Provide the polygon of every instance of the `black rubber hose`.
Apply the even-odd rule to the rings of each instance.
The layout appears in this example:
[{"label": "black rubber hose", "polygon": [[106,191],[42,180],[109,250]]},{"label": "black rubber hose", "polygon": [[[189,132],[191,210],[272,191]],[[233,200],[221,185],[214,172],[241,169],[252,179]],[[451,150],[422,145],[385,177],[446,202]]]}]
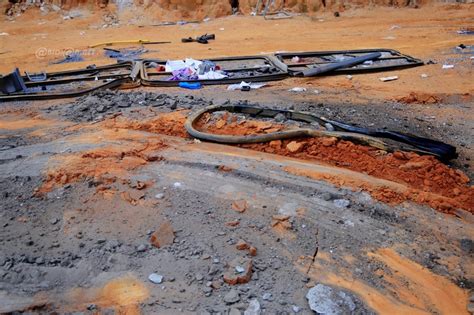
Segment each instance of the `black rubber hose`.
[{"label": "black rubber hose", "polygon": [[[185,128],[190,135],[196,138],[214,142],[235,144],[248,143],[268,142],[274,140],[287,139],[301,137],[309,137],[328,136],[357,142],[372,146],[384,150],[394,150],[377,138],[385,138],[393,140],[397,142],[412,145],[415,149],[407,149],[422,154],[430,154],[436,156],[444,162],[457,157],[456,148],[448,144],[439,141],[382,129],[369,129],[358,127],[321,117],[308,113],[286,110],[282,110],[243,105],[226,105],[222,106],[211,106],[200,110],[190,115],[185,124]],[[261,117],[274,118],[277,114],[282,114],[288,119],[310,123],[316,123],[321,124],[330,123],[337,131],[329,131],[306,128],[302,128],[294,130],[289,130],[265,134],[242,136],[216,135],[197,130],[193,125],[206,113],[211,113],[217,111],[225,111],[250,115],[252,117]]]},{"label": "black rubber hose", "polygon": [[432,153],[438,156],[442,160],[447,161],[458,157],[456,150],[456,147],[437,140],[410,135],[388,130],[378,129],[373,130],[365,128],[358,127],[335,121],[323,119],[337,128],[337,129],[355,133],[364,134],[375,137],[380,137],[389,139],[414,146],[415,147]]}]

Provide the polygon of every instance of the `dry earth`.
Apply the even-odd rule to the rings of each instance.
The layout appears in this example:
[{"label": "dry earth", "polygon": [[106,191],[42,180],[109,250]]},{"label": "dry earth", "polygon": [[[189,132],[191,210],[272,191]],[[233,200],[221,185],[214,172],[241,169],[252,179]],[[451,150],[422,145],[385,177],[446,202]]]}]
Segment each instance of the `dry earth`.
[{"label": "dry earth", "polygon": [[[328,50],[384,47],[396,49],[433,64],[405,70],[382,73],[283,80],[251,92],[227,91],[225,86],[214,86],[192,91],[175,88],[143,88],[134,91],[100,92],[79,99],[0,104],[0,300],[0,312],[160,314],[189,313],[241,314],[257,301],[264,314],[311,313],[305,294],[317,284],[324,284],[347,297],[339,306],[355,313],[411,314],[468,314],[473,309],[473,185],[473,78],[472,59],[455,48],[458,44],[474,45],[473,37],[456,34],[457,29],[472,26],[472,5],[451,4],[400,9],[384,8],[344,11],[337,19],[330,11],[271,22],[260,17],[232,16],[197,24],[156,27],[150,19],[133,20],[132,12],[122,14],[119,25],[102,29],[101,11],[66,21],[54,14],[40,16],[32,10],[12,21],[0,21],[0,47],[0,71],[6,73],[16,66],[29,71],[52,71],[112,63],[99,49],[91,50],[85,62],[51,65],[67,49],[86,50],[88,45],[104,41],[132,39],[169,40],[172,44],[147,46],[147,57],[163,59],[189,57],[200,58],[256,54],[279,51]],[[387,153],[342,141],[323,142],[318,139],[296,139],[302,150],[288,150],[289,142],[243,146],[229,146],[193,141],[182,127],[189,112],[208,105],[231,102],[309,111],[364,126],[381,127],[432,137],[457,146],[461,156],[448,166],[428,157],[398,153]],[[229,135],[261,132],[280,123],[257,122],[247,118],[239,125],[230,117],[216,115],[201,123],[200,128]],[[217,39],[208,45],[182,44],[180,38],[214,32]],[[148,280],[151,273],[164,276],[160,285]],[[379,76],[399,75],[397,81],[379,82]],[[305,87],[308,91],[294,94],[287,89],[297,86]],[[52,52],[41,58],[34,54],[43,47]],[[442,70],[443,63],[454,63],[454,69]]]}]

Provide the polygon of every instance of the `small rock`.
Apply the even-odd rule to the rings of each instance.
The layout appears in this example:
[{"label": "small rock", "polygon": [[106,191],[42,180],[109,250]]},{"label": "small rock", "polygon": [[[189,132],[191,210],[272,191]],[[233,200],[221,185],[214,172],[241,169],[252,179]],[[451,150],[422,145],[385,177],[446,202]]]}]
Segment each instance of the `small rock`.
[{"label": "small rock", "polygon": [[240,301],[240,296],[238,292],[234,289],[231,289],[224,297],[224,302],[226,302],[228,304],[233,304],[239,301]]},{"label": "small rock", "polygon": [[142,252],[146,251],[147,248],[146,245],[142,244],[140,245],[136,248],[137,253],[138,252]]},{"label": "small rock", "polygon": [[299,306],[293,305],[292,304],[292,309],[294,313],[299,313],[301,309]]},{"label": "small rock", "polygon": [[278,113],[274,118],[275,121],[278,122],[282,122],[286,121],[286,116],[284,114],[280,113]]},{"label": "small rock", "polygon": [[195,278],[197,281],[201,281],[205,278],[204,277],[201,273],[197,273],[195,276]]},{"label": "small rock", "polygon": [[35,263],[39,265],[44,264],[44,260],[45,261],[43,257],[38,257],[35,261]]},{"label": "small rock", "polygon": [[262,299],[268,301],[272,301],[273,299],[272,294],[268,292],[267,292],[263,294]]},{"label": "small rock", "polygon": [[158,199],[163,199],[164,198],[164,194],[163,193],[159,193],[155,195],[155,198]]},{"label": "small rock", "polygon": [[59,221],[59,219],[57,218],[52,218],[54,219],[50,220],[50,223],[53,225],[57,224]]},{"label": "small rock", "polygon": [[246,269],[241,266],[236,266],[235,269],[237,273],[243,273],[245,270]]},{"label": "small rock", "polygon": [[291,142],[287,144],[286,148],[289,152],[294,153],[300,152],[303,148],[303,143],[299,143],[295,141],[291,141]]},{"label": "small rock", "polygon": [[328,286],[322,284],[318,284],[310,289],[305,297],[309,300],[308,301],[310,309],[318,313],[327,314],[348,314],[353,313],[356,307],[352,299],[349,295],[342,291],[334,289]]},{"label": "small rock", "polygon": [[339,208],[346,208],[350,206],[350,201],[346,199],[337,199],[333,200],[334,205]]},{"label": "small rock", "polygon": [[250,247],[245,241],[241,240],[239,240],[236,245],[236,248],[239,250],[245,250],[250,248]]},{"label": "small rock", "polygon": [[241,315],[241,311],[239,309],[235,308],[231,308],[229,312],[229,315]]},{"label": "small rock", "polygon": [[260,304],[257,299],[252,299],[249,304],[248,308],[244,311],[244,315],[260,315],[261,313],[261,309]]},{"label": "small rock", "polygon": [[[251,278],[252,274],[252,260],[245,258],[237,258],[229,263],[229,268],[227,272],[225,272],[223,278],[226,283],[233,285],[245,283],[249,282]],[[239,272],[243,267],[243,271],[236,274],[236,271],[239,266]]]},{"label": "small rock", "polygon": [[468,239],[461,239],[460,242],[460,246],[461,250],[468,254],[470,254],[474,253],[474,243],[472,240]]},{"label": "small rock", "polygon": [[334,146],[337,142],[337,138],[335,137],[325,137],[321,139],[322,145],[326,147]]},{"label": "small rock", "polygon": [[234,202],[233,200],[232,206],[233,210],[238,211],[236,212],[242,213],[246,211],[248,207],[248,204],[246,200],[235,200]]},{"label": "small rock", "polygon": [[468,312],[472,314],[474,313],[474,303],[469,303],[467,307]]},{"label": "small rock", "polygon": [[157,284],[161,284],[163,280],[163,276],[155,273],[153,273],[149,275],[148,279],[153,283]]},{"label": "small rock", "polygon": [[150,238],[150,241],[152,245],[158,248],[169,245],[173,244],[175,237],[175,232],[172,226],[170,221],[163,221],[157,228],[153,233]]}]

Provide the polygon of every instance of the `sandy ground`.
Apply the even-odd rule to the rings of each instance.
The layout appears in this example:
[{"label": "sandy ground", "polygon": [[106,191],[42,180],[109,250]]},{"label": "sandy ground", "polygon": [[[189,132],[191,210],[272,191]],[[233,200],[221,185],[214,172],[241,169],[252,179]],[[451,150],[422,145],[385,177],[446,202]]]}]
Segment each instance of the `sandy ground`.
[{"label": "sandy ground", "polygon": [[[305,294],[318,283],[327,285],[349,296],[357,313],[414,314],[460,314],[472,312],[473,258],[472,178],[474,129],[472,60],[454,48],[459,44],[474,45],[472,36],[457,35],[456,30],[472,25],[472,5],[459,4],[408,9],[379,9],[343,12],[338,19],[329,13],[268,22],[259,17],[234,16],[191,25],[163,27],[128,25],[126,16],[119,27],[101,29],[100,14],[64,21],[52,14],[40,17],[31,11],[13,21],[0,21],[0,48],[0,72],[10,72],[15,65],[23,71],[53,71],[112,63],[100,50],[90,50],[85,62],[60,65],[49,64],[61,58],[63,49],[86,50],[88,45],[110,40],[145,39],[173,42],[169,44],[146,46],[149,58],[197,58],[259,54],[280,51],[391,48],[435,64],[394,72],[354,75],[351,81],[344,76],[283,80],[249,93],[227,91],[225,86],[206,87],[198,91],[145,88],[134,94],[106,93],[73,100],[0,104],[0,168],[2,199],[0,246],[0,312],[27,310],[34,312],[81,312],[239,314],[255,299],[266,314],[311,313]],[[461,156],[448,167],[431,158],[390,154],[343,142],[323,144],[313,140],[298,140],[306,149],[295,153],[288,152],[288,143],[235,147],[191,141],[182,126],[189,110],[229,100],[285,108],[291,107],[352,122],[410,132],[440,139],[457,146]],[[218,38],[209,45],[181,44],[180,38],[214,32]],[[208,130],[252,132],[261,128],[249,121],[242,125],[217,128],[211,119]],[[243,284],[231,285],[236,265],[245,267]],[[147,279],[152,272],[165,276],[162,284],[154,284]],[[297,94],[286,91],[293,86],[305,86],[308,92]],[[398,81],[380,82],[380,76],[399,75]],[[442,70],[442,63],[455,63],[454,69]],[[42,58],[35,53],[42,48],[50,51]],[[416,95],[408,104],[399,100],[410,95]]]}]

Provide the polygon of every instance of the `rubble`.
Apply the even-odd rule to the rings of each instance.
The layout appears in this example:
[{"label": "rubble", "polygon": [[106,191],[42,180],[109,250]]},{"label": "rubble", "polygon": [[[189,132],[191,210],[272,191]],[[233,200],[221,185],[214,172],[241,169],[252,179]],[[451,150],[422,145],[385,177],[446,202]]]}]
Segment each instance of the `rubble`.
[{"label": "rubble", "polygon": [[252,260],[247,258],[236,258],[231,261],[228,265],[227,271],[224,273],[223,280],[227,283],[231,285],[242,284],[246,283],[250,281],[252,276]]},{"label": "rubble", "polygon": [[154,246],[158,248],[161,248],[165,246],[173,244],[173,243],[175,236],[175,232],[171,224],[172,223],[168,221],[164,221],[159,224],[156,229],[151,235],[150,239],[150,243]]}]

